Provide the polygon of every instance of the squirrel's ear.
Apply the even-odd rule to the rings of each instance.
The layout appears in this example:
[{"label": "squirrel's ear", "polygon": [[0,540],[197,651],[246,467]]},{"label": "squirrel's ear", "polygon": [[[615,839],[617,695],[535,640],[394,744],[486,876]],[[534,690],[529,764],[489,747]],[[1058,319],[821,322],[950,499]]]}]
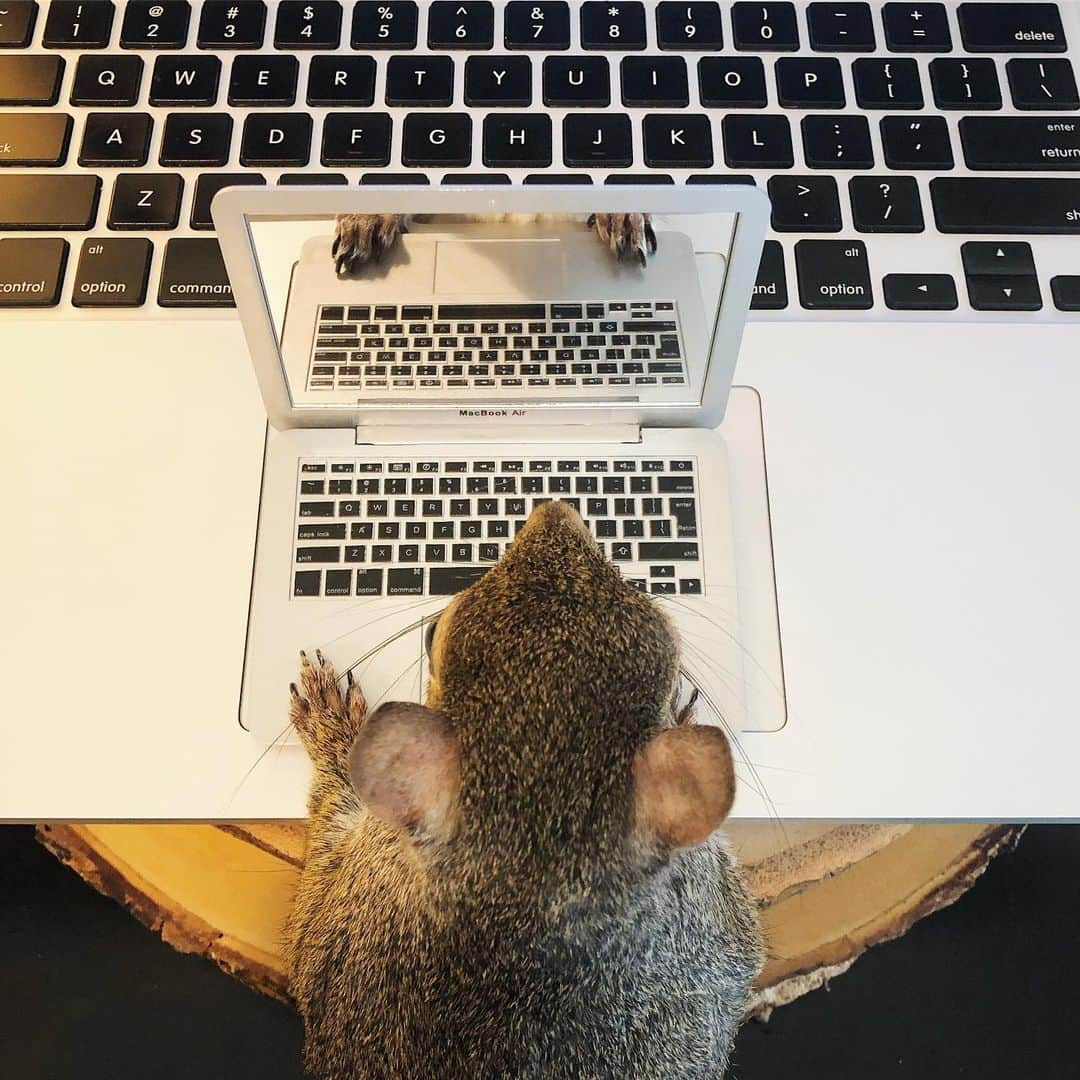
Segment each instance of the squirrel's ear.
[{"label": "squirrel's ear", "polygon": [[443,713],[415,703],[393,702],[383,704],[368,717],[349,754],[349,774],[355,789],[367,807],[379,818],[431,839],[446,839],[451,831],[459,777],[458,744]]},{"label": "squirrel's ear", "polygon": [[684,848],[702,843],[726,818],[734,798],[734,773],[730,747],[722,729],[711,726],[686,725],[670,728],[655,736],[636,756],[633,769],[636,830],[645,842],[671,848]]}]

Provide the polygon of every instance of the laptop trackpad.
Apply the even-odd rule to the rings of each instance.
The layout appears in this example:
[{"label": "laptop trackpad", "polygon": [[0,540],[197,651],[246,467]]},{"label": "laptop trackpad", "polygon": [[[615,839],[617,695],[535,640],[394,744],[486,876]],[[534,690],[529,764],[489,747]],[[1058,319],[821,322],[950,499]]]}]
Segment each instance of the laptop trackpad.
[{"label": "laptop trackpad", "polygon": [[563,289],[563,246],[559,238],[544,239],[437,241],[435,293],[506,295],[540,298],[561,296]]}]

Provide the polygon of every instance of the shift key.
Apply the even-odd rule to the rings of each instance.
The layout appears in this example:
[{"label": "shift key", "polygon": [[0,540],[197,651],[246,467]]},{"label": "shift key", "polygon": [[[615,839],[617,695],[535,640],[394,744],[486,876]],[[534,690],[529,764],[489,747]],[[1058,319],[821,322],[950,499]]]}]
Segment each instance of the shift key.
[{"label": "shift key", "polygon": [[158,304],[164,307],[235,307],[233,296],[217,240],[211,237],[171,238],[166,245],[158,293]]},{"label": "shift key", "polygon": [[15,230],[86,229],[94,223],[101,185],[100,177],[90,174],[38,174],[32,173],[6,174],[0,173],[0,229]]},{"label": "shift key", "polygon": [[0,113],[0,167],[21,166],[48,166],[61,165],[66,157],[73,119],[67,115],[47,112],[29,113],[6,113]]},{"label": "shift key", "polygon": [[677,541],[647,542],[638,543],[638,554],[639,560],[649,562],[660,562],[694,560],[699,560],[699,548],[696,542]]}]

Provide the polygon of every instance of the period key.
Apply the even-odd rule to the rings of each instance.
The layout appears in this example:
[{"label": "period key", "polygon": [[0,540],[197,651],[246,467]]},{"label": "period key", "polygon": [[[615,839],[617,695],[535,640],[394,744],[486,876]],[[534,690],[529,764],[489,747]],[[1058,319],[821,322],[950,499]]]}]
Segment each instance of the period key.
[{"label": "period key", "polygon": [[137,307],[145,302],[152,247],[149,239],[128,237],[118,238],[95,238],[83,240],[77,271],[72,289],[72,304],[77,307]]}]

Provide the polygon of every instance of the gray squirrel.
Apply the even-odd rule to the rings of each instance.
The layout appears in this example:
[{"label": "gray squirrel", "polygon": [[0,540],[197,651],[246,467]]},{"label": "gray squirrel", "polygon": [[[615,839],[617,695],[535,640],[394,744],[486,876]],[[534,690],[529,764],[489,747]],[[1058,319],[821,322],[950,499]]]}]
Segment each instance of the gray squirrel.
[{"label": "gray squirrel", "polygon": [[317,1080],[701,1080],[721,1077],[764,951],[757,913],[719,829],[733,802],[734,775],[730,746],[720,728],[695,724],[677,704],[679,653],[676,633],[658,604],[626,581],[600,551],[575,511],[561,501],[539,505],[499,562],[442,610],[428,639],[431,680],[426,705],[390,701],[371,712],[351,676],[343,698],[337,675],[321,656],[301,657],[300,690],[292,684],[290,718],[314,765],[307,858],[285,934],[291,989],[305,1023],[305,1065]]}]

